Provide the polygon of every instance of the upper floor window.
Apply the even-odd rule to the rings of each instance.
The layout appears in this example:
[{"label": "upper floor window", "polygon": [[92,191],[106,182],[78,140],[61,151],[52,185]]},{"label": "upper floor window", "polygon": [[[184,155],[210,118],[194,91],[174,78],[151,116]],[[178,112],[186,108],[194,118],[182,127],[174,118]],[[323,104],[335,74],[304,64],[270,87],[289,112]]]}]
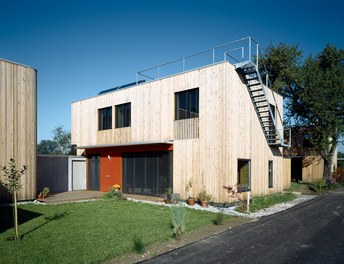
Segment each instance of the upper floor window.
[{"label": "upper floor window", "polygon": [[131,103],[124,103],[126,104],[117,105],[115,106],[116,116],[116,122],[115,127],[117,128],[126,127],[130,127],[131,125]]},{"label": "upper floor window", "polygon": [[102,130],[111,129],[112,127],[112,107],[105,107],[107,108],[98,109],[98,130]]},{"label": "upper floor window", "polygon": [[199,116],[199,90],[200,89],[197,88],[193,89],[180,92],[175,93],[175,120],[185,119],[190,118],[195,118]]}]

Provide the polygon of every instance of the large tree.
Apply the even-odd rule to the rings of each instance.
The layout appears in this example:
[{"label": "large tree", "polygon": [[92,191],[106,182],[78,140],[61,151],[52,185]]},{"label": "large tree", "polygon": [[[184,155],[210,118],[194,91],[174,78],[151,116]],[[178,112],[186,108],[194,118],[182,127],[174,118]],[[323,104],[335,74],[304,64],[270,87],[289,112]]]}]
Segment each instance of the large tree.
[{"label": "large tree", "polygon": [[307,127],[309,128],[310,140],[313,146],[313,151],[324,159],[324,177],[329,177],[331,173],[331,166],[334,154],[340,139],[343,135],[344,131],[344,51],[328,44],[319,55],[303,58],[303,52],[296,46],[289,46],[281,42],[276,48],[272,44],[266,49],[265,54],[262,60],[266,66],[274,89],[283,95],[285,99],[286,113],[286,119],[289,124],[294,124]]},{"label": "large tree", "polygon": [[52,154],[63,155],[67,155],[71,153],[71,135],[70,131],[65,130],[63,126],[59,125],[52,131],[53,135],[53,139],[51,140],[41,140],[39,144],[38,145],[38,153],[41,154]]}]

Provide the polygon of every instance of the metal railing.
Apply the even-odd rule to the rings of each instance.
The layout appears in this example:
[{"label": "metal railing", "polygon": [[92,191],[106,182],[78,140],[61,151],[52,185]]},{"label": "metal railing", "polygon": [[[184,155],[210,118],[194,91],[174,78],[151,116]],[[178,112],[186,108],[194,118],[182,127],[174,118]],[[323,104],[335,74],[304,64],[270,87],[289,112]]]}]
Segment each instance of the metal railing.
[{"label": "metal railing", "polygon": [[[258,62],[259,49],[257,41],[250,37],[246,37],[227,43],[190,55],[171,61],[137,72],[136,77],[137,84],[141,80],[149,81],[158,79],[181,73],[188,71],[222,62],[226,60],[233,64],[244,61],[249,60]],[[249,50],[245,55],[244,50]],[[242,51],[238,55],[237,51]],[[251,49],[254,44],[255,48]]]}]

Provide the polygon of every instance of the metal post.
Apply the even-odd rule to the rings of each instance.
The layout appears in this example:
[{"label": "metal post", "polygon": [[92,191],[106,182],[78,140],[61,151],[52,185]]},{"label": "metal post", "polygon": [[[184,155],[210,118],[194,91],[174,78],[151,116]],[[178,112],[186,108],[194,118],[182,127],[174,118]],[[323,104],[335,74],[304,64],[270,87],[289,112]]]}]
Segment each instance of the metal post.
[{"label": "metal post", "polygon": [[251,37],[249,37],[249,61],[251,61],[251,54],[252,56],[251,51]]},{"label": "metal post", "polygon": [[257,42],[256,45],[256,64],[258,68],[258,64],[259,60],[258,61],[259,57],[259,46]]},{"label": "metal post", "polygon": [[215,62],[215,48],[212,49],[213,53],[213,65]]}]

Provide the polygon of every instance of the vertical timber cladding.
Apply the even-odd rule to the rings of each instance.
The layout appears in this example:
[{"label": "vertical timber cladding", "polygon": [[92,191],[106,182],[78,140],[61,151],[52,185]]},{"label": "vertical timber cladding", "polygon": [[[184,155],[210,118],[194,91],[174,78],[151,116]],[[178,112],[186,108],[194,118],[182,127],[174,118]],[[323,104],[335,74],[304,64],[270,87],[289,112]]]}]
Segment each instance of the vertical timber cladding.
[{"label": "vertical timber cladding", "polygon": [[123,192],[130,193],[148,195],[160,195],[165,193],[173,188],[173,175],[172,170],[173,156],[172,151],[159,151],[157,152],[131,152],[122,154],[122,162],[123,172],[122,176],[123,188]]},{"label": "vertical timber cladding", "polygon": [[[36,195],[36,160],[37,130],[37,71],[32,68],[0,59],[0,166],[7,165],[11,158],[15,159],[18,168],[27,165],[28,169],[21,180],[22,188],[19,193],[18,198],[20,200],[34,199]],[[0,176],[3,180],[2,172],[0,170]]]}]

